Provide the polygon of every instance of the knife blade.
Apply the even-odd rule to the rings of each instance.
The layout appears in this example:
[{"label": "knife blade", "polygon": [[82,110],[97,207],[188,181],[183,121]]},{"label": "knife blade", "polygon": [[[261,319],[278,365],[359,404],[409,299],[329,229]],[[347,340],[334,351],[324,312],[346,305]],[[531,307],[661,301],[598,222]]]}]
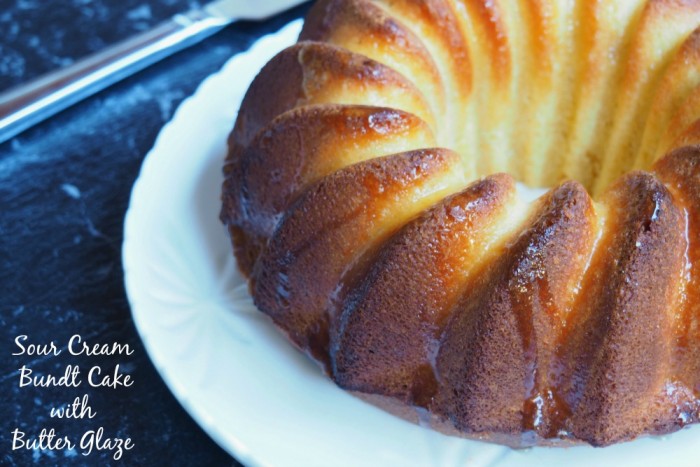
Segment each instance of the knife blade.
[{"label": "knife blade", "polygon": [[174,53],[203,40],[237,20],[261,20],[282,12],[300,4],[306,0],[219,0],[175,16],[151,29],[102,50],[63,68],[18,86],[0,94],[0,143],[7,141],[23,131],[68,107]]}]

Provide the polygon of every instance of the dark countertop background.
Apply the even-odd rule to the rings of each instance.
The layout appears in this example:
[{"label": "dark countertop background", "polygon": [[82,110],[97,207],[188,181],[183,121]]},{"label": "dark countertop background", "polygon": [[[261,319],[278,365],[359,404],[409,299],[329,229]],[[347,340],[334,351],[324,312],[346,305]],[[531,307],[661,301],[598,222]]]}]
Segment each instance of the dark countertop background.
[{"label": "dark countertop background", "polygon": [[[231,56],[248,48],[255,40],[305,13],[306,5],[263,23],[238,22],[208,39],[84,101],[0,146],[0,391],[0,465],[168,465],[199,466],[240,465],[206,436],[175,400],[152,365],[135,330],[124,289],[121,256],[123,221],[131,190],[143,160],[164,123],[168,121],[181,101],[193,93],[202,80],[219,69]],[[198,4],[187,0],[0,0],[0,91],[67,64]],[[105,437],[131,437],[136,446],[117,463],[108,450],[85,457],[78,452],[11,450],[11,431],[17,428],[36,438],[42,428],[55,428],[58,435],[68,435],[76,442],[86,430],[104,426]],[[62,375],[67,364],[79,365],[83,373],[98,363],[106,373],[117,364],[134,379],[134,386],[124,389],[90,388],[18,388],[20,366],[27,365],[37,374]],[[72,357],[65,350],[60,356],[13,356],[15,336],[28,334],[28,343],[47,344],[54,340],[58,348],[65,347],[71,335],[80,334],[88,343],[128,343],[135,351],[131,356]],[[51,419],[49,409],[69,402],[87,392],[96,417],[92,420]]]}]

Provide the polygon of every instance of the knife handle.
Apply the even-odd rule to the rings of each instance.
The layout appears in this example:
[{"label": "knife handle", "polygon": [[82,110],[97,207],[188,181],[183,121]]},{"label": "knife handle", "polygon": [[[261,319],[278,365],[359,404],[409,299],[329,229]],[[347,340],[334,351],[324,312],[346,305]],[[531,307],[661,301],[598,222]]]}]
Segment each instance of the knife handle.
[{"label": "knife handle", "polygon": [[68,66],[16,87],[0,94],[0,143],[8,140],[28,128],[85,98],[146,67],[213,34],[232,22],[230,19],[213,16],[201,10],[193,10],[186,13],[177,15],[147,31],[95,53]]}]

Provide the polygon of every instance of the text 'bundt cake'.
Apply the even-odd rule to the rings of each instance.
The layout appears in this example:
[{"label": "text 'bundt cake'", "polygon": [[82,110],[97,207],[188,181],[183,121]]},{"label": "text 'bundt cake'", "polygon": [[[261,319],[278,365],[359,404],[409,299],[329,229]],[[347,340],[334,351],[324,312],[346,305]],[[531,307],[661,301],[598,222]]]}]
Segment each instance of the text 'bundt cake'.
[{"label": "text 'bundt cake'", "polygon": [[[338,385],[404,416],[428,418],[439,431],[518,446],[586,442],[597,446],[676,430],[700,417],[700,0],[321,0],[310,10],[298,43],[278,54],[264,67],[247,92],[229,140],[221,217],[230,232],[240,267],[249,278],[254,301],[297,346],[318,361]],[[522,187],[555,187],[537,197]]]}]

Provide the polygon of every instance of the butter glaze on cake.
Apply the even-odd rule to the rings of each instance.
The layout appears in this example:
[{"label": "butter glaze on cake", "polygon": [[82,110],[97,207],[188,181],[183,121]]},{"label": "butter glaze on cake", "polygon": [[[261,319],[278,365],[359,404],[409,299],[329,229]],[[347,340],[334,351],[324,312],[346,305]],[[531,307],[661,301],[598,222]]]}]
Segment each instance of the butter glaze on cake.
[{"label": "butter glaze on cake", "polygon": [[[700,70],[700,1],[640,0],[610,2],[523,0],[321,0],[310,10],[299,43],[281,52],[263,68],[246,95],[229,140],[221,214],[257,305],[302,350],[314,358],[338,385],[407,419],[426,421],[445,433],[519,446],[588,443],[598,446],[676,430],[700,419]],[[516,186],[516,180],[530,186],[555,186],[533,201]]]}]

